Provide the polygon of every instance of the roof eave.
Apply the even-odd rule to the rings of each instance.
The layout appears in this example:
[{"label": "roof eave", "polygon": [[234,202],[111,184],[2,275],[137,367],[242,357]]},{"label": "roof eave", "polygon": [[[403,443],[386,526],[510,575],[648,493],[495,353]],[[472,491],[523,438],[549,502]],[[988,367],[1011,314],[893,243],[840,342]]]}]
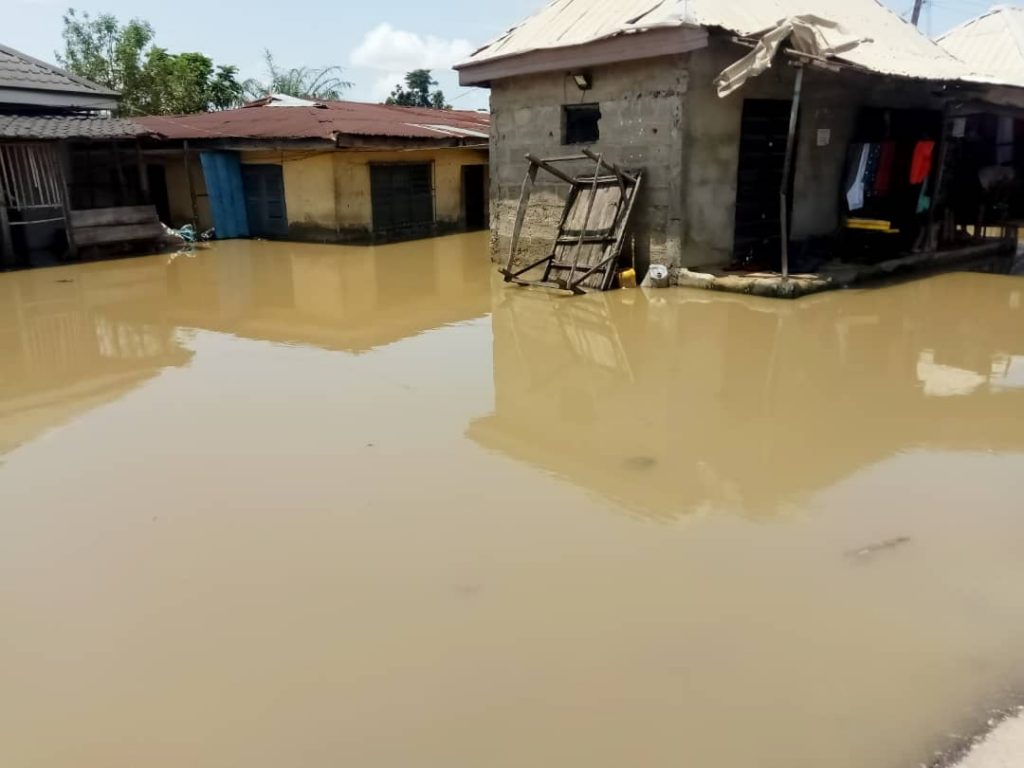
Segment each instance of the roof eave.
[{"label": "roof eave", "polygon": [[[612,35],[577,45],[535,49],[459,63],[456,67],[462,86],[489,86],[491,82],[509,77],[604,65],[686,53],[706,47],[708,43],[708,32],[704,27],[682,26],[663,26]],[[643,45],[638,45],[637,35],[643,35]]]},{"label": "roof eave", "polygon": [[82,93],[73,93],[50,90],[13,88],[0,86],[0,104],[16,107],[38,107],[56,109],[76,109],[115,110],[118,106],[118,99],[110,96],[98,96]]}]

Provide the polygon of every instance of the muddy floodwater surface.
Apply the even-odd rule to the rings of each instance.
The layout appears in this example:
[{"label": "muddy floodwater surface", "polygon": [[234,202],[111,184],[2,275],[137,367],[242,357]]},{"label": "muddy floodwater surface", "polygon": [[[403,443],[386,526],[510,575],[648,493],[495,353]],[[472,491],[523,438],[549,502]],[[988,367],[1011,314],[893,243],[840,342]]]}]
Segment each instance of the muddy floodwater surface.
[{"label": "muddy floodwater surface", "polygon": [[199,251],[0,275],[0,764],[6,768],[514,767],[917,768],[979,728],[992,710],[1020,701],[1024,685],[1024,279],[1006,276],[957,274],[788,302],[688,291],[626,291],[569,299],[503,286],[486,257],[487,235],[468,235],[373,249],[237,241]]}]

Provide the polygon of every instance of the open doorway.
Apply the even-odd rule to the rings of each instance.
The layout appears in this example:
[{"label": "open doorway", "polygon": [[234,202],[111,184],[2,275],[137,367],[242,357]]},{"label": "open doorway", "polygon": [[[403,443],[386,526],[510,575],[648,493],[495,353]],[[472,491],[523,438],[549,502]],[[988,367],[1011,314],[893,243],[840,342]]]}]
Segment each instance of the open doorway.
[{"label": "open doorway", "polygon": [[737,183],[733,256],[735,266],[747,268],[775,268],[779,265],[781,246],[781,229],[780,194],[784,169],[791,108],[791,101],[782,100],[747,99],[743,105]]},{"label": "open doorway", "polygon": [[151,200],[156,209],[161,222],[172,226],[169,197],[166,175],[166,168],[161,164],[147,164],[146,169],[147,179]]},{"label": "open doorway", "polygon": [[468,231],[488,229],[487,165],[468,165],[462,167],[462,191],[465,226]]}]

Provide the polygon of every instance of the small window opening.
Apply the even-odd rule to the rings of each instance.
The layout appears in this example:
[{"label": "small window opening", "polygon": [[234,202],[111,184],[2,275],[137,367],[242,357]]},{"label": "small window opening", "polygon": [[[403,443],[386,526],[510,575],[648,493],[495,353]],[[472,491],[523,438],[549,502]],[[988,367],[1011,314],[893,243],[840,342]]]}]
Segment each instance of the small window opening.
[{"label": "small window opening", "polygon": [[601,118],[601,112],[599,104],[581,104],[563,106],[563,144],[567,145],[576,144],[589,144],[597,142],[600,137],[599,123]]}]

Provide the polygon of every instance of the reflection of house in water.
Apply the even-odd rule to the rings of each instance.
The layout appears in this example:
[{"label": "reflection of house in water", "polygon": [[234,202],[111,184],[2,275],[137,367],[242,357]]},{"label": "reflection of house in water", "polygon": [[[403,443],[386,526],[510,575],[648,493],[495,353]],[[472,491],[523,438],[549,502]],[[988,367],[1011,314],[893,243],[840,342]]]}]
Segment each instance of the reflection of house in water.
[{"label": "reflection of house in water", "polygon": [[307,244],[237,241],[218,243],[215,251],[197,259],[178,259],[170,266],[168,276],[173,322],[260,339],[309,344],[331,349],[361,352],[446,324],[481,317],[490,311],[489,272],[481,268],[478,238],[452,237],[371,248],[344,248]]},{"label": "reflection of house in water", "polygon": [[164,323],[149,309],[165,300],[166,287],[163,263],[151,259],[91,264],[74,272],[45,270],[8,275],[0,284],[0,455],[44,431],[96,406],[117,399],[165,367],[185,364],[192,355],[176,342],[174,328]]},{"label": "reflection of house in water", "polygon": [[178,328],[206,329],[252,339],[303,344],[358,353],[442,326],[485,316],[490,310],[489,272],[479,260],[480,237],[454,237],[376,248],[362,248],[248,241],[225,242],[199,254],[89,264],[67,269],[13,273],[0,279],[0,455],[76,415],[126,394],[163,368],[188,363],[193,356]]},{"label": "reflection of house in water", "polygon": [[480,443],[556,473],[645,515],[666,519],[713,505],[763,516],[902,451],[1024,450],[1024,356],[1022,289],[1012,279],[981,275],[951,275],[873,292],[824,297],[783,306],[769,302],[682,292],[654,296],[625,292],[569,302],[526,293],[503,294],[494,311],[495,413],[470,425],[470,435]]}]

